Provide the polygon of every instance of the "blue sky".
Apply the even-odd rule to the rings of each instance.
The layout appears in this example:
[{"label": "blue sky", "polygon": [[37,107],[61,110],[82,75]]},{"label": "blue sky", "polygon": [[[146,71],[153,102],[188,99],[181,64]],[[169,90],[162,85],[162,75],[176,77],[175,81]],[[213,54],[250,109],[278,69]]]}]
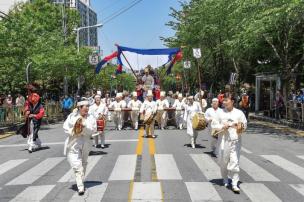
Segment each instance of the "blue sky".
[{"label": "blue sky", "polygon": [[[164,47],[162,41],[158,38],[161,36],[173,36],[174,32],[169,27],[165,26],[165,23],[172,19],[169,15],[171,7],[178,9],[180,7],[177,0],[143,0],[142,2],[108,23],[98,30],[98,38],[100,47],[103,51],[103,56],[107,55],[113,51],[116,50],[114,44],[117,43],[124,46],[139,48],[159,48]],[[98,15],[98,22],[102,23],[105,18],[115,13],[123,7],[128,5],[135,0],[91,0],[91,5]]]}]

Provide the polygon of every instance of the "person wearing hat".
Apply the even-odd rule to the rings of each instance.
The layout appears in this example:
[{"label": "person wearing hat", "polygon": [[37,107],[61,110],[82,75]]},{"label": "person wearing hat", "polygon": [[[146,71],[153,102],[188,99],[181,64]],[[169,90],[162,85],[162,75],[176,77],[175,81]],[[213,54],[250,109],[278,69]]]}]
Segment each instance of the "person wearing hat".
[{"label": "person wearing hat", "polygon": [[132,95],[132,99],[128,104],[128,108],[131,108],[132,109],[131,114],[131,118],[133,125],[134,129],[137,130],[138,130],[138,123],[139,113],[139,109],[140,109],[142,104],[140,100],[137,99],[137,92],[133,92]]},{"label": "person wearing hat", "polygon": [[[90,105],[89,111],[88,113],[94,117],[96,121],[101,118],[105,120],[106,120],[107,116],[108,110],[107,106],[102,102],[101,101],[101,97],[98,93],[94,98],[95,98],[95,102],[91,107]],[[100,142],[101,149],[102,148],[104,148],[105,142],[105,131],[97,131],[96,135],[95,133],[94,136],[94,147],[98,148],[97,147],[99,146],[98,141],[98,137],[100,137],[101,144]]]},{"label": "person wearing hat", "polygon": [[149,64],[144,70],[145,74],[142,78],[142,82],[144,83],[144,88],[147,92],[147,90],[152,90],[154,87],[154,79],[150,74],[150,69],[152,68]]},{"label": "person wearing hat", "polygon": [[178,98],[175,101],[173,105],[173,108],[175,108],[175,119],[177,127],[181,130],[183,129],[183,125],[184,121],[183,122],[184,110],[183,112],[185,103],[183,101],[183,96],[182,94],[178,94]]},{"label": "person wearing hat", "polygon": [[[104,98],[102,100],[103,103],[105,104],[107,108],[110,106],[111,102],[111,98],[109,93],[106,93]],[[108,113],[107,120],[110,121],[111,121],[111,113],[109,110],[108,112],[107,115]]]},{"label": "person wearing hat", "polygon": [[157,109],[157,114],[156,118],[159,128],[161,128],[163,131],[166,126],[167,124],[167,112],[164,110],[167,108],[169,108],[169,103],[167,99],[166,100],[166,95],[165,91],[162,91],[160,95],[160,99],[156,101]]},{"label": "person wearing hat", "polygon": [[202,110],[204,113],[206,109],[208,104],[207,103],[206,99],[206,95],[204,91],[202,90],[201,89],[200,93],[197,93],[194,98],[196,101],[200,102],[201,99],[201,104]]},{"label": "person wearing hat", "polygon": [[151,122],[152,123],[146,124],[145,123],[146,137],[151,137],[155,138],[154,132],[154,128],[155,122],[154,117],[157,111],[157,106],[155,101],[153,101],[153,95],[152,90],[150,90],[147,92],[147,96],[146,99],[142,105],[141,104],[140,112],[144,118],[144,120],[148,120],[147,119],[152,117],[153,118]]},{"label": "person wearing hat", "polygon": [[79,195],[83,195],[85,191],[84,183],[85,173],[86,173],[87,161],[90,149],[91,143],[90,139],[95,132],[96,134],[97,128],[96,121],[94,117],[88,113],[89,109],[89,102],[86,98],[82,98],[77,104],[78,110],[71,113],[65,121],[63,125],[64,132],[69,135],[65,141],[64,150],[64,154],[67,155],[67,159],[74,172]]},{"label": "person wearing hat", "polygon": [[113,109],[114,110],[113,117],[114,122],[116,130],[120,130],[122,129],[123,119],[123,115],[122,111],[125,107],[126,109],[126,104],[124,100],[122,99],[123,97],[122,93],[117,93],[116,96],[115,101],[110,104],[109,108]]},{"label": "person wearing hat", "polygon": [[184,120],[187,124],[187,133],[190,137],[190,143],[192,148],[195,148],[196,140],[198,135],[198,131],[194,129],[193,128],[192,124],[192,120],[195,114],[198,113],[202,113],[202,110],[200,105],[199,102],[195,101],[193,96],[189,96],[188,99],[187,103],[185,106]]},{"label": "person wearing hat", "polygon": [[211,142],[211,147],[212,151],[215,156],[217,155],[218,135],[217,133],[219,132],[217,129],[220,122],[221,113],[224,111],[220,108],[219,107],[219,101],[217,98],[213,98],[212,101],[212,107],[211,107],[206,110],[205,117],[207,121],[209,124],[209,130],[211,134],[212,137]]}]

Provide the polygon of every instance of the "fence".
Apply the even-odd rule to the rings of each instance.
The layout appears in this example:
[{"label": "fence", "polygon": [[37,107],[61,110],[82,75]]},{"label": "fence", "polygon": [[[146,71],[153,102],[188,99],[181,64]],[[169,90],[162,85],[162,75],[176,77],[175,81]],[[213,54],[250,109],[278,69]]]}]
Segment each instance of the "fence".
[{"label": "fence", "polygon": [[300,123],[304,124],[304,104],[292,101],[288,101],[286,105],[286,119],[289,121]]},{"label": "fence", "polygon": [[[20,106],[14,106],[10,107],[0,107],[0,127],[7,126],[20,123],[24,121],[24,107]],[[52,120],[56,120],[62,117],[61,108],[60,104],[58,103],[49,103],[44,105],[45,111],[44,119],[45,119],[48,121]]]}]

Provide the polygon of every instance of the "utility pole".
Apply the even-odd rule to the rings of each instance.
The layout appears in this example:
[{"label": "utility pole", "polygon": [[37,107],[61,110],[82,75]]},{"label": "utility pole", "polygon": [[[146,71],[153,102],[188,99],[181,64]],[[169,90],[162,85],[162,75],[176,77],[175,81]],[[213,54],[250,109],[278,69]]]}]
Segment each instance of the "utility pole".
[{"label": "utility pole", "polygon": [[[66,6],[66,0],[64,0],[63,3],[62,10],[63,26],[63,32],[64,42],[64,46],[66,46],[67,40],[67,23]],[[67,66],[65,66],[65,70],[64,83],[64,94],[67,95],[68,93],[68,84],[67,75],[68,69],[67,71]]]}]

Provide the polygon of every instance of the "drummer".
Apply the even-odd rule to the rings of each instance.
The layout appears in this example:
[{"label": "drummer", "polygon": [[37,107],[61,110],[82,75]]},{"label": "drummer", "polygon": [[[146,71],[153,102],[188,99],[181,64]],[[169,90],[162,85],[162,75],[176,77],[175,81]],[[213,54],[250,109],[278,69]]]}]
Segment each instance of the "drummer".
[{"label": "drummer", "polygon": [[[141,104],[140,112],[143,116],[144,117],[144,121],[151,117],[151,116],[154,117],[154,116],[155,115],[157,110],[157,106],[155,101],[153,101],[153,95],[152,90],[148,90],[146,99],[142,105]],[[155,138],[154,131],[154,126],[155,122],[154,118],[150,124],[145,124],[146,133],[146,137],[150,137]]]},{"label": "drummer", "polygon": [[198,136],[198,131],[192,128],[192,122],[193,116],[197,113],[202,113],[202,110],[200,105],[199,102],[195,101],[193,96],[190,96],[189,95],[187,104],[185,106],[184,120],[187,124],[187,133],[190,137],[190,143],[192,148],[195,148],[197,136]]},{"label": "drummer", "polygon": [[110,104],[109,108],[113,109],[114,111],[113,115],[113,119],[115,124],[115,129],[117,130],[121,130],[122,128],[123,117],[122,114],[122,108],[123,110],[126,106],[125,102],[126,101],[122,100],[122,93],[117,93],[116,96],[116,100]]},{"label": "drummer", "polygon": [[184,108],[184,104],[185,104],[183,101],[183,96],[182,94],[178,94],[178,98],[175,101],[173,105],[173,108],[175,108],[175,118],[177,127],[181,130],[183,129],[184,121],[183,122],[184,110],[183,112]]},{"label": "drummer", "polygon": [[139,110],[142,104],[142,102],[141,101],[137,99],[137,92],[133,92],[132,95],[132,99],[128,104],[128,108],[132,109],[131,114],[131,118],[133,126],[135,130],[138,130],[138,124]]},{"label": "drummer", "polygon": [[[101,101],[101,97],[98,93],[94,98],[95,98],[95,103],[91,106],[90,106],[88,114],[89,113],[97,121],[98,119],[102,119],[106,120],[108,109],[104,103],[102,102]],[[98,132],[93,135],[94,137],[94,147],[98,148],[99,146],[98,141],[98,137],[100,137],[101,144],[100,145],[101,148],[104,148],[105,142],[105,136],[104,132],[106,131],[96,131]]]},{"label": "drummer", "polygon": [[166,95],[165,91],[162,91],[160,95],[160,99],[156,101],[157,109],[157,115],[156,119],[159,127],[160,127],[163,131],[167,124],[167,112],[163,110],[166,110],[164,109],[169,108],[169,103],[167,99],[166,100]]}]

